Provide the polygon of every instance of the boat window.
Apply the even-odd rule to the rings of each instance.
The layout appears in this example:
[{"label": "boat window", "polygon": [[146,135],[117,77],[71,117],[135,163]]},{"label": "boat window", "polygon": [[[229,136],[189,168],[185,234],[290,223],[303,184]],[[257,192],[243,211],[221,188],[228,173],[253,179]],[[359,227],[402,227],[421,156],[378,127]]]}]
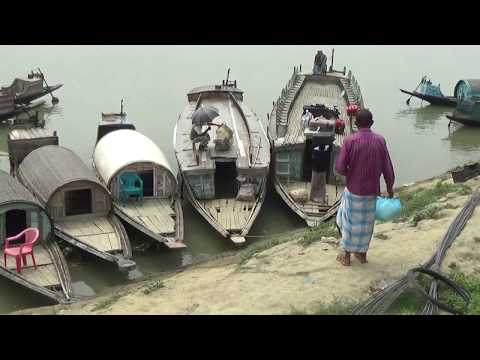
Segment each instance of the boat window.
[{"label": "boat window", "polygon": [[16,235],[27,228],[27,221],[26,210],[14,209],[13,210],[7,211],[5,220],[6,224],[6,237],[8,237]]},{"label": "boat window", "polygon": [[150,171],[139,171],[138,174],[139,175],[143,182],[143,196],[145,197],[150,196],[154,196],[154,177],[153,170],[148,170]]},{"label": "boat window", "polygon": [[65,215],[68,216],[84,214],[92,213],[92,194],[91,189],[82,189],[80,190],[73,190],[65,192]]}]

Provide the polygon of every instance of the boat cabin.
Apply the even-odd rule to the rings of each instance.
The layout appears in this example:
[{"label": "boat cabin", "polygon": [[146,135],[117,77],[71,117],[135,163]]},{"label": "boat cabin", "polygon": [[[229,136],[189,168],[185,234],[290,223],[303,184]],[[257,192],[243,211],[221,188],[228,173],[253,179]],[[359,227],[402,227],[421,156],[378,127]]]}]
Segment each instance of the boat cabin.
[{"label": "boat cabin", "polygon": [[15,109],[14,97],[8,93],[4,92],[0,92],[0,116],[13,113]]},{"label": "boat cabin", "polygon": [[97,129],[97,144],[101,138],[111,132],[117,130],[126,129],[135,130],[135,126],[127,121],[127,114],[123,110],[123,101],[122,99],[121,108],[121,113],[102,113],[102,119]]},{"label": "boat cabin", "polygon": [[35,197],[23,186],[15,179],[5,172],[0,170],[0,204],[0,245],[3,250],[3,243],[5,238],[15,236],[27,228],[31,227],[39,229],[39,243],[49,241],[53,231],[52,224],[48,215]]},{"label": "boat cabin", "polygon": [[473,119],[480,120],[480,79],[470,79],[468,80],[461,80],[455,85],[454,95],[457,99],[457,106],[456,111],[462,113],[467,114]]},{"label": "boat cabin", "polygon": [[93,173],[79,157],[69,149],[55,145],[47,145],[30,152],[23,160],[19,166],[17,174],[21,182],[27,186],[44,204],[49,215],[56,221],[61,221],[71,217],[85,215],[107,215],[111,209],[111,201],[108,191],[98,180]]},{"label": "boat cabin", "polygon": [[8,146],[11,168],[11,175],[15,174],[19,165],[29,153],[36,149],[46,145],[58,145],[59,143],[57,132],[52,130],[37,128],[30,128],[28,129],[17,129],[9,131],[8,140]]},{"label": "boat cabin", "polygon": [[107,187],[110,191],[115,201],[120,201],[121,191],[122,191],[121,178],[127,173],[134,173],[141,179],[143,184],[142,189],[144,198],[171,198],[176,192],[176,180],[165,156],[155,143],[142,134],[134,130],[126,129],[111,132],[104,136],[97,144],[93,156],[95,168]]},{"label": "boat cabin", "polygon": [[[24,286],[60,302],[67,301],[71,294],[71,280],[65,260],[57,245],[53,242],[54,232],[52,220],[38,200],[19,182],[4,171],[0,171],[0,253],[0,274]],[[4,259],[5,243],[6,239],[20,235],[28,228],[38,229],[38,237],[33,246],[33,250],[36,266],[31,257],[27,254],[27,262],[19,266],[14,256],[6,256],[6,265]],[[25,242],[25,234],[17,239],[13,239],[9,241],[8,247],[14,247]]]},{"label": "boat cabin", "polygon": [[431,96],[440,97],[444,97],[443,93],[442,93],[440,88],[440,84],[436,85],[432,84],[431,80],[424,79],[420,84],[418,92],[421,94]]}]

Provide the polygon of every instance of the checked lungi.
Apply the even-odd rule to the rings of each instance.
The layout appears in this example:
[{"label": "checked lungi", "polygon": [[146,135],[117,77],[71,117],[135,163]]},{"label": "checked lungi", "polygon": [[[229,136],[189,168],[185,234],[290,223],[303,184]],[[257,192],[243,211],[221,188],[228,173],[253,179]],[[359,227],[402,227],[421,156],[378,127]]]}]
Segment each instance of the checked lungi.
[{"label": "checked lungi", "polygon": [[361,196],[353,194],[345,188],[343,193],[336,220],[338,225],[341,230],[342,236],[340,243],[340,247],[345,251],[363,253],[367,252],[374,228],[376,204],[376,196]]}]

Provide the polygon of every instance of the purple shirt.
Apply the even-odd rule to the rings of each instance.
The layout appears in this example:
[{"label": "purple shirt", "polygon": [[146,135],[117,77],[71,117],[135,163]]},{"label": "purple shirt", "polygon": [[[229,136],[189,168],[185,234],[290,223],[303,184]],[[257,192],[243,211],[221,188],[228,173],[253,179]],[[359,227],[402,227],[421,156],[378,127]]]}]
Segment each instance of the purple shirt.
[{"label": "purple shirt", "polygon": [[340,174],[346,176],[347,187],[350,192],[354,194],[363,196],[374,195],[380,195],[380,177],[383,174],[388,189],[392,189],[395,178],[393,167],[387,148],[385,139],[380,135],[373,132],[368,128],[361,128],[356,133],[345,138],[343,145],[336,161],[336,171]]}]

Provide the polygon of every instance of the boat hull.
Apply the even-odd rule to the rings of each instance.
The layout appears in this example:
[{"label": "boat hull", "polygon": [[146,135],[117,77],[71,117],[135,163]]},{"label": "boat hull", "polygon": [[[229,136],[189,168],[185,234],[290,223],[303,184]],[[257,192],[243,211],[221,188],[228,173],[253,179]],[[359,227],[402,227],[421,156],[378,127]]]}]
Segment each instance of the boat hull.
[{"label": "boat hull", "polygon": [[27,95],[25,96],[21,96],[15,97],[15,101],[14,99],[15,104],[27,104],[31,102],[57,90],[63,86],[63,84],[59,84],[52,86],[43,88],[43,90],[34,94]]},{"label": "boat hull", "polygon": [[450,115],[446,115],[446,117],[450,120],[467,126],[480,127],[480,119],[474,119],[470,116],[466,115],[458,115],[454,113],[455,114]]},{"label": "boat hull", "polygon": [[426,95],[416,92],[412,92],[402,89],[400,89],[401,92],[415,97],[428,102],[433,105],[447,106],[451,107],[455,107],[457,104],[457,99],[454,97],[440,97],[428,95]]}]

